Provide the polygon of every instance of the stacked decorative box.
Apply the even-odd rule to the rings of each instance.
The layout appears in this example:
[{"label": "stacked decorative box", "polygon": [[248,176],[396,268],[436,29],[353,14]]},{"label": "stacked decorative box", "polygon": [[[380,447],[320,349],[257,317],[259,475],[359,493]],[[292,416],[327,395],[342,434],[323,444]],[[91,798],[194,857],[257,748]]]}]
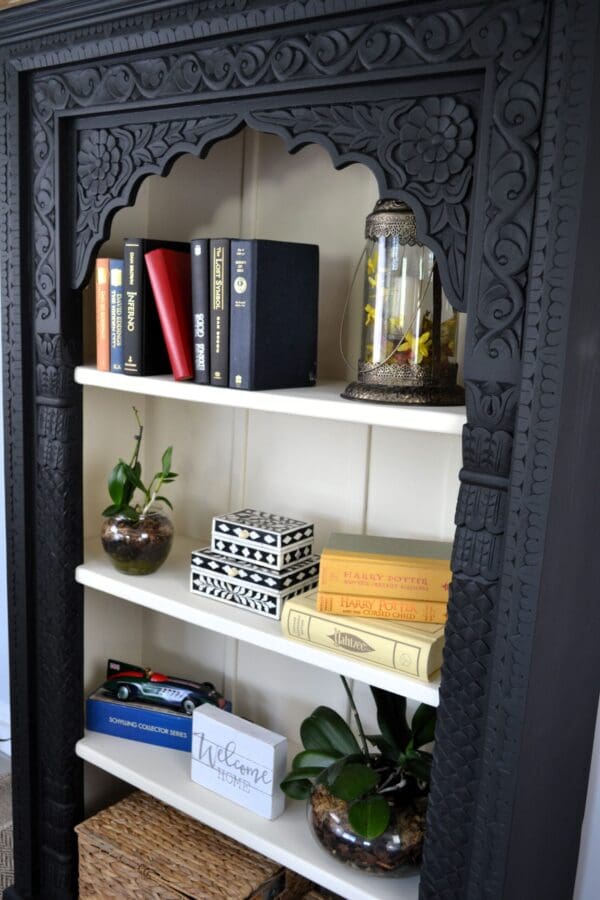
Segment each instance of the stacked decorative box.
[{"label": "stacked decorative box", "polygon": [[253,509],[246,509],[214,518],[210,546],[193,552],[191,566],[191,592],[240,606],[274,619],[280,619],[284,601],[314,589],[318,585],[319,557],[313,554],[314,525],[302,521]]}]

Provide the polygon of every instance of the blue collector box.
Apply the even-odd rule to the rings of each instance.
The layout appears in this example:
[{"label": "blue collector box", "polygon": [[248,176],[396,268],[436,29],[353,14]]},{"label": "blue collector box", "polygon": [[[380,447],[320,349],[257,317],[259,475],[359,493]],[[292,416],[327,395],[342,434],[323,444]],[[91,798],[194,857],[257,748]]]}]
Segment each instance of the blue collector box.
[{"label": "blue collector box", "polygon": [[105,694],[101,690],[97,690],[88,697],[86,704],[86,718],[88,730],[95,731],[115,736],[184,751],[190,752],[192,740],[192,716],[145,703],[141,704],[134,701],[120,702]]}]

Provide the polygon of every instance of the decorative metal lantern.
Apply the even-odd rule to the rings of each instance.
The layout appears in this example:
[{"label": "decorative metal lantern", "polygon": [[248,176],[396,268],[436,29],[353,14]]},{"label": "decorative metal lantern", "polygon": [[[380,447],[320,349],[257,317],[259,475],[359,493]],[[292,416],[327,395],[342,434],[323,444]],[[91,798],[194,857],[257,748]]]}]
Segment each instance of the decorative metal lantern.
[{"label": "decorative metal lantern", "polygon": [[361,356],[358,367],[358,380],[350,384],[341,395],[345,398],[383,402],[431,405],[458,405],[464,403],[464,389],[457,385],[457,363],[456,356],[458,316],[444,296],[433,252],[417,240],[415,216],[407,205],[396,200],[379,200],[366,221],[366,262]]}]

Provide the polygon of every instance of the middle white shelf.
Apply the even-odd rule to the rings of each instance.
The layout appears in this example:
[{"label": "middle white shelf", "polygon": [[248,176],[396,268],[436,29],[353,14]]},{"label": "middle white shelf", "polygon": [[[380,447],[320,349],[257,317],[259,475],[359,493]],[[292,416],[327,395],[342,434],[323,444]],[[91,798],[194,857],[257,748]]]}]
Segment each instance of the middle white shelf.
[{"label": "middle white shelf", "polygon": [[339,674],[397,693],[415,701],[439,705],[439,677],[428,683],[364,662],[354,660],[318,647],[291,640],[282,633],[280,623],[238,608],[192,594],[189,585],[191,552],[203,545],[201,540],[177,536],[170,557],[159,571],[149,576],[129,576],[118,573],[113,567],[98,538],[93,538],[86,543],[84,563],[76,568],[76,579],[80,584],[185,622]]}]

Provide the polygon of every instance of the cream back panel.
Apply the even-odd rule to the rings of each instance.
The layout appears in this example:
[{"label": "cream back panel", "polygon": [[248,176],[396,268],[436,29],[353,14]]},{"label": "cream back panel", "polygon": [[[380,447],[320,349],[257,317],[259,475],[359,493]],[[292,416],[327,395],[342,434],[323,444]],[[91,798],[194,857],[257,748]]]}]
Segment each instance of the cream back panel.
[{"label": "cream back panel", "polygon": [[[208,539],[212,516],[248,505],[310,520],[316,523],[316,546],[320,550],[332,530],[450,539],[458,482],[460,439],[289,416],[132,397],[88,388],[85,393],[85,521],[88,535],[98,534],[100,510],[107,504],[106,477],[118,455],[129,456],[134,429],[131,408],[133,401],[144,417],[146,475],[169,443],[174,445],[174,468],[181,476],[169,489],[176,529],[202,541]],[[120,254],[123,238],[136,234],[185,240],[198,236],[239,236],[312,242],[320,245],[319,376],[345,378],[346,370],[338,348],[341,317],[352,276],[363,247],[364,220],[377,198],[372,173],[356,165],[337,173],[322,148],[308,147],[291,157],[279,138],[246,131],[216,145],[205,160],[182,157],[167,178],[151,177],[141,186],[135,206],[119,213],[102,254]],[[299,721],[319,703],[331,704],[347,715],[347,704],[338,676],[147,611],[132,613],[124,601],[101,602],[101,595],[88,601],[91,622],[107,616],[103,629],[86,629],[86,655],[98,670],[100,658],[128,645],[121,633],[133,630],[130,646],[145,664],[193,677],[211,678],[233,698],[236,711],[297,740]],[[355,309],[345,329],[357,341],[362,311]],[[360,304],[360,285],[355,284],[355,306]]]}]

